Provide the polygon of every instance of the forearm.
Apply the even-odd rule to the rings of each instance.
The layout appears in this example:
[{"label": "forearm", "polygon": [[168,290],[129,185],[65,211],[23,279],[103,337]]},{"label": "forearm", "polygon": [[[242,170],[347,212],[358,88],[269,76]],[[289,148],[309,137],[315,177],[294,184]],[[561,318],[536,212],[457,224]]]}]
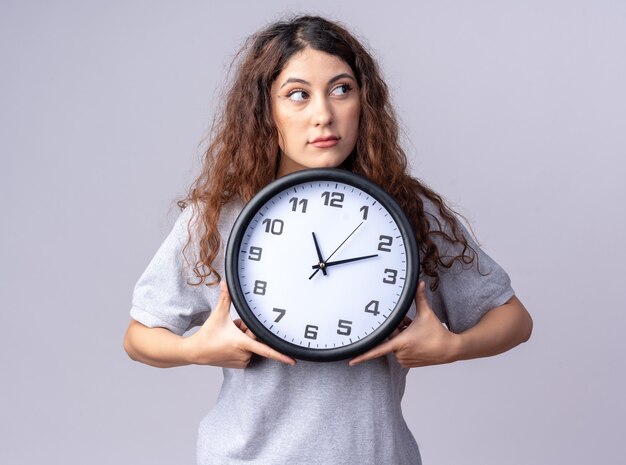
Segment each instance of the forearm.
[{"label": "forearm", "polygon": [[503,305],[490,310],[480,321],[477,325],[464,332],[459,334],[455,357],[456,360],[464,360],[490,356],[502,353],[528,340],[531,334],[533,324],[532,319],[522,303],[514,296],[510,301]]},{"label": "forearm", "polygon": [[131,359],[153,366],[163,368],[182,366],[191,364],[187,341],[185,337],[179,336],[164,328],[149,328],[133,320],[130,324],[127,330],[124,341],[124,347]]},{"label": "forearm", "polygon": [[486,313],[477,325],[458,335],[458,341],[455,360],[466,360],[500,354],[528,340],[532,332],[533,322],[528,312],[518,298],[514,296],[509,302]]}]

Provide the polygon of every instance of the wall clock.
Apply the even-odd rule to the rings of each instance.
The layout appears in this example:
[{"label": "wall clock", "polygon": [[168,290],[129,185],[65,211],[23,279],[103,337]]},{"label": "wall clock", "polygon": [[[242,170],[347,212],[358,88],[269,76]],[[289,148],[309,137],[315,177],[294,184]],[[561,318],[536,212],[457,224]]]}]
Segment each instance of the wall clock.
[{"label": "wall clock", "polygon": [[244,208],[235,222],[226,249],[226,279],[233,303],[240,317],[259,339],[284,354],[300,359],[314,361],[334,361],[354,357],[381,342],[399,325],[414,299],[419,271],[419,250],[410,223],[396,202],[378,186],[362,177],[342,169],[305,169],[280,178],[262,189]]}]

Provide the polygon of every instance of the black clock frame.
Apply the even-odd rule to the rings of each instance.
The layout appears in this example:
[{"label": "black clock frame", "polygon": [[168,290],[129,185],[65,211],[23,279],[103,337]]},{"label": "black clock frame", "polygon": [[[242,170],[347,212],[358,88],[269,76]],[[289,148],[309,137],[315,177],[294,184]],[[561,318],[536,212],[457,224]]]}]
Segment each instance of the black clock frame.
[{"label": "black clock frame", "polygon": [[[263,342],[280,352],[298,359],[311,361],[326,362],[342,360],[354,357],[368,350],[383,341],[399,326],[409,309],[414,299],[419,274],[420,260],[419,250],[412,227],[405,214],[395,200],[378,185],[357,174],[337,168],[313,168],[298,171],[275,180],[260,191],[246,204],[233,225],[227,245],[225,259],[225,270],[228,289],[233,303],[240,317],[252,332]],[[260,208],[276,195],[296,185],[316,181],[324,181],[339,182],[350,185],[364,191],[385,207],[397,224],[404,241],[406,253],[406,278],[404,286],[395,308],[383,324],[366,337],[346,346],[328,349],[316,349],[303,347],[289,342],[275,335],[258,320],[248,305],[240,284],[238,269],[241,242],[248,225]]]}]

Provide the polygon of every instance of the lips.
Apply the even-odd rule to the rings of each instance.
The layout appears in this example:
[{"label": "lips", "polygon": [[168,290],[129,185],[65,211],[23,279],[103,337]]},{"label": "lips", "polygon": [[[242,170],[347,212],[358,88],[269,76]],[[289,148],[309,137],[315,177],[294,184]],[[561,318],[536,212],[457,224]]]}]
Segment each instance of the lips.
[{"label": "lips", "polygon": [[339,140],[338,136],[334,136],[330,135],[332,136],[321,136],[316,138],[312,141],[309,143],[312,145],[319,148],[326,148],[331,147],[337,144]]}]

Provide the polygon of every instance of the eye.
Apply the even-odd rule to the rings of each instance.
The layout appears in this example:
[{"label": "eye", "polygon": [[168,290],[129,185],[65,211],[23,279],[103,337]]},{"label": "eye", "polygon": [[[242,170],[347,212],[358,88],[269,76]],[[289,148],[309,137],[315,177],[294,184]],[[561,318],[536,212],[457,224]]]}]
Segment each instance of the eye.
[{"label": "eye", "polygon": [[352,90],[352,86],[348,84],[343,84],[336,87],[332,90],[332,94],[335,95],[342,96],[346,95]]},{"label": "eye", "polygon": [[305,101],[308,97],[308,95],[305,91],[301,90],[295,90],[290,92],[287,96],[290,100],[297,102],[301,102]]}]

